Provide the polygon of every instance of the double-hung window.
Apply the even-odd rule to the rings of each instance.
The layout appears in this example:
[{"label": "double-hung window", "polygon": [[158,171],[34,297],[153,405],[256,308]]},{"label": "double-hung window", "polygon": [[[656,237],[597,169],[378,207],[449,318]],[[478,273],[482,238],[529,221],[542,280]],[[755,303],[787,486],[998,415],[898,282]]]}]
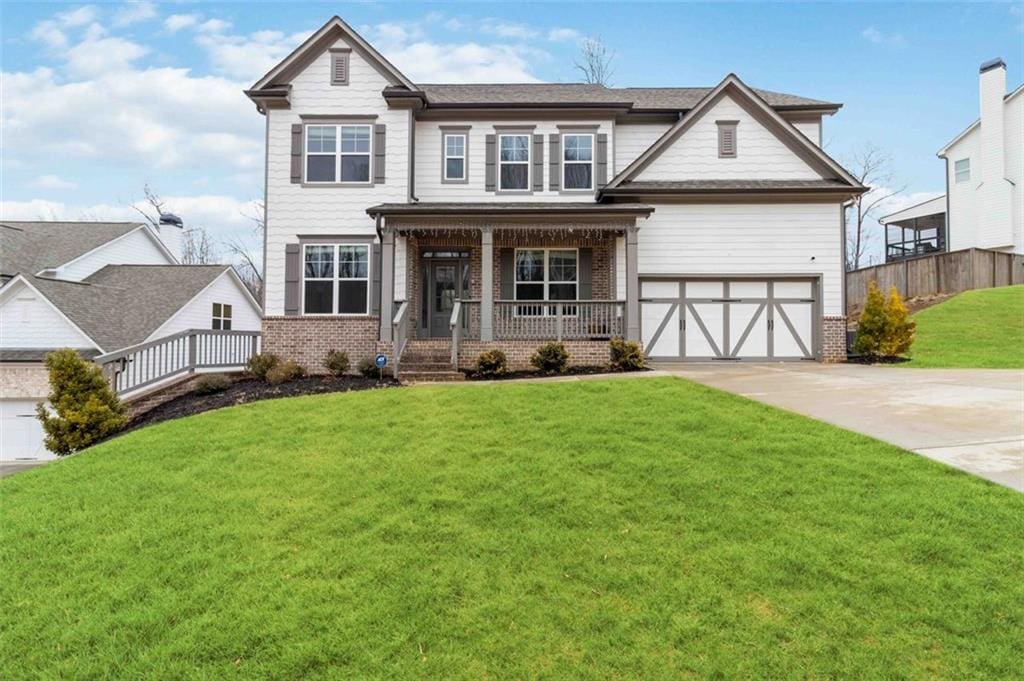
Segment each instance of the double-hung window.
[{"label": "double-hung window", "polygon": [[594,164],[594,134],[565,134],[562,139],[563,155],[562,163],[563,173],[563,186],[565,190],[593,190]]},{"label": "double-hung window", "polygon": [[304,250],[303,287],[303,314],[324,314],[357,315],[368,314],[370,305],[369,294],[369,260],[370,246],[366,244],[338,244],[334,245],[305,245]]},{"label": "double-hung window", "polygon": [[515,190],[528,190],[530,178],[530,146],[531,136],[527,134],[503,134],[498,137],[499,149],[499,189],[504,191]]},{"label": "double-hung window", "polygon": [[466,133],[444,133],[444,157],[443,180],[448,181],[466,181],[467,137]]},{"label": "double-hung window", "polygon": [[350,125],[339,125],[317,124],[306,126],[306,173],[305,178],[307,183],[370,183],[372,126],[366,124]]},{"label": "double-hung window", "polygon": [[970,181],[970,159],[968,158],[956,160],[954,165],[955,179],[955,183],[960,183]]},{"label": "double-hung window", "polygon": [[[574,301],[578,299],[578,251],[574,249],[516,249],[514,265],[515,283],[515,300],[520,301]],[[517,305],[517,314],[523,316],[535,316],[555,314],[556,310],[554,306],[535,304]],[[566,306],[563,310],[563,314],[575,314],[575,306]]]},{"label": "double-hung window", "polygon": [[232,307],[230,304],[212,303],[212,329],[217,330],[231,330],[232,326]]}]

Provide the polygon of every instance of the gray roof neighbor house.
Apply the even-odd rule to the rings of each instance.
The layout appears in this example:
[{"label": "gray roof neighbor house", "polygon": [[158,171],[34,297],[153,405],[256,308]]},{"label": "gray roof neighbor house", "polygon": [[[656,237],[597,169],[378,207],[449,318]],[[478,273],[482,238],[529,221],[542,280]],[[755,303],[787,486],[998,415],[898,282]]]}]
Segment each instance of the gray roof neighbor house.
[{"label": "gray roof neighbor house", "polygon": [[19,273],[34,274],[46,269],[58,267],[115,239],[145,226],[138,222],[58,222],[36,221],[2,221],[0,225],[0,275],[11,276]]}]

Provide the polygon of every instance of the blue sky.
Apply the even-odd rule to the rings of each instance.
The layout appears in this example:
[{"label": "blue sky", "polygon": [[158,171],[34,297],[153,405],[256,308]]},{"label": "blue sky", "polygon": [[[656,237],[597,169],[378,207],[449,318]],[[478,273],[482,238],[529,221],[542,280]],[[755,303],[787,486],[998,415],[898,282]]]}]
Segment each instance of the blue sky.
[{"label": "blue sky", "polygon": [[943,166],[934,152],[978,117],[977,67],[996,55],[1007,60],[1010,89],[1024,80],[1024,3],[529,3],[20,3],[5,2],[0,9],[3,108],[0,171],[0,218],[127,218],[146,181],[168,199],[168,207],[223,238],[246,231],[251,200],[262,194],[262,119],[240,91],[336,12],[372,42],[414,81],[577,81],[572,65],[581,36],[599,36],[615,53],[615,86],[711,86],[733,71],[750,85],[845,103],[843,109],[825,123],[826,150],[841,161],[868,141],[889,151],[904,194],[892,203],[895,209],[943,191]]}]

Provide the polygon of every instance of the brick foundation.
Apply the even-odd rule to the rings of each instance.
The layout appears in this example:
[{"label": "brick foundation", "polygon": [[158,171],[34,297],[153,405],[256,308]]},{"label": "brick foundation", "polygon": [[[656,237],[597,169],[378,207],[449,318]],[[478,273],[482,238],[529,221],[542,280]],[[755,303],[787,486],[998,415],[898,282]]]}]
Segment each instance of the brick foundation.
[{"label": "brick foundation", "polygon": [[339,317],[272,316],[263,318],[262,352],[272,353],[301,365],[308,373],[321,374],[326,372],[322,363],[329,350],[340,350],[348,354],[353,372],[361,360],[373,358],[379,351],[383,351],[390,356],[390,343],[378,342],[379,321],[377,316]]},{"label": "brick foundation", "polygon": [[[545,341],[494,341],[490,342],[466,341],[460,345],[459,362],[459,369],[474,369],[479,355],[486,350],[499,349],[506,354],[510,370],[516,371],[533,369],[529,359]],[[569,366],[607,366],[610,359],[610,349],[607,341],[565,341],[564,344],[570,355]]]},{"label": "brick foundation", "polygon": [[224,372],[205,372],[186,375],[149,389],[139,394],[130,396],[122,400],[126,407],[130,418],[135,418],[151,410],[160,405],[193,391],[198,380],[212,373],[221,373],[233,381],[244,376],[241,372],[228,373]]},{"label": "brick foundation", "polygon": [[845,316],[824,316],[822,324],[822,361],[828,363],[844,362],[847,358],[846,334],[847,328],[847,321]]}]

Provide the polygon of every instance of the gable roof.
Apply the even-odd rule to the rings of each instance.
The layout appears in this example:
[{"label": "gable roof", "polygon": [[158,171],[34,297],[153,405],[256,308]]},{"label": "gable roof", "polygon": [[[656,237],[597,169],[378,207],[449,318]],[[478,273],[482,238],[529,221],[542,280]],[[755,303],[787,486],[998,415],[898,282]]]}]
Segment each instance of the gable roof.
[{"label": "gable roof", "polygon": [[13,275],[18,273],[35,274],[45,269],[57,268],[111,241],[141,228],[148,229],[144,224],[137,222],[36,221],[1,221],[0,226],[0,274]]},{"label": "gable roof", "polygon": [[313,34],[253,85],[246,93],[251,97],[258,91],[267,88],[284,85],[311,60],[318,56],[339,38],[343,38],[364,58],[396,85],[401,85],[411,90],[417,90],[416,86],[351,27],[339,17],[335,15]]},{"label": "gable roof", "polygon": [[760,117],[763,123],[796,153],[813,167],[835,176],[854,190],[866,190],[855,178],[781,116],[759,95],[745,84],[734,74],[729,74],[721,83],[710,91],[691,109],[671,127],[651,146],[607,184],[603,191],[613,190],[636,178],[639,173],[657,158],[705,113],[726,94],[735,97],[738,103]]},{"label": "gable roof", "polygon": [[229,265],[108,265],[81,282],[76,282],[26,275],[25,279],[52,303],[106,352],[112,351],[140,343],[217,278],[230,269]]}]

